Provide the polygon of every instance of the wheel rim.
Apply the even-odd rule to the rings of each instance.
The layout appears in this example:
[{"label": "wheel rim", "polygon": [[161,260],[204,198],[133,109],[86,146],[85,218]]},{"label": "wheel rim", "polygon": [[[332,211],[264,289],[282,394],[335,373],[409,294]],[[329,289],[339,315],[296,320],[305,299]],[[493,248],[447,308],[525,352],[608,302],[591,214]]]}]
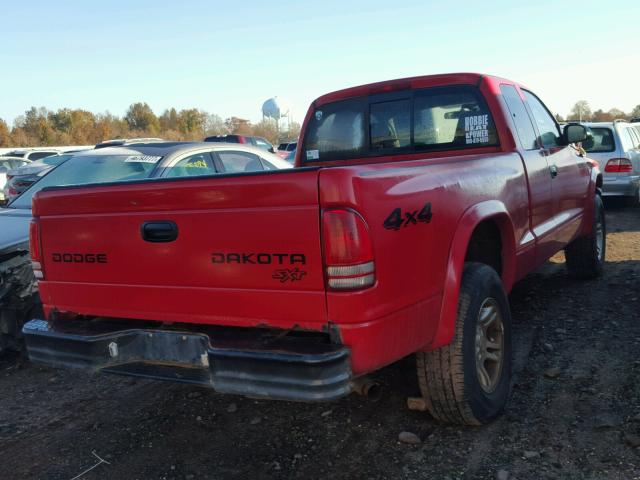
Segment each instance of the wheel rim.
[{"label": "wheel rim", "polygon": [[476,371],[478,380],[481,387],[486,393],[492,393],[496,388],[500,380],[502,372],[504,356],[504,324],[500,308],[497,301],[492,298],[488,298],[483,303],[480,309],[478,317],[475,342],[476,364]]},{"label": "wheel rim", "polygon": [[602,261],[602,256],[604,248],[604,228],[602,219],[602,215],[598,215],[597,222],[595,227],[596,231],[596,252],[598,261]]}]

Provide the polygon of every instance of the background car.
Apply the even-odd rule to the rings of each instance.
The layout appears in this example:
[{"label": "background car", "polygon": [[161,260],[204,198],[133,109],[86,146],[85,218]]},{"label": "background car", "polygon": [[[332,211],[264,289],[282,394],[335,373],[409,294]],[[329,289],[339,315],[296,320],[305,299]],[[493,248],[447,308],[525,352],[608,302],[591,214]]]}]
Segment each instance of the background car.
[{"label": "background car", "polygon": [[37,181],[49,171],[56,166],[71,158],[72,154],[63,154],[61,155],[54,155],[43,158],[12,169],[7,173],[6,182],[3,189],[4,196],[7,201],[11,201],[23,192],[30,186]]},{"label": "background car", "polygon": [[282,158],[286,158],[289,154],[291,152],[296,150],[297,146],[297,141],[292,141],[290,142],[286,142],[282,143],[278,146],[277,155],[281,157]]},{"label": "background car", "polygon": [[267,140],[262,137],[232,134],[228,135],[224,135],[210,136],[205,138],[204,141],[206,142],[237,143],[244,144],[256,147],[271,153],[276,153],[274,146]]},{"label": "background car", "polygon": [[5,193],[6,185],[8,181],[8,174],[14,169],[30,163],[30,161],[22,158],[16,157],[10,157],[6,156],[4,157],[0,157],[0,205],[9,200]]},{"label": "background car", "polygon": [[57,155],[61,154],[61,151],[56,149],[18,149],[5,153],[4,156],[8,156],[16,158],[21,158],[27,160],[33,161],[37,160],[53,155]]},{"label": "background car", "polygon": [[625,197],[631,204],[640,205],[640,129],[627,121],[615,121],[613,122],[583,123],[590,129],[591,137],[581,144],[588,156],[598,162],[603,175],[603,196],[610,196]]}]

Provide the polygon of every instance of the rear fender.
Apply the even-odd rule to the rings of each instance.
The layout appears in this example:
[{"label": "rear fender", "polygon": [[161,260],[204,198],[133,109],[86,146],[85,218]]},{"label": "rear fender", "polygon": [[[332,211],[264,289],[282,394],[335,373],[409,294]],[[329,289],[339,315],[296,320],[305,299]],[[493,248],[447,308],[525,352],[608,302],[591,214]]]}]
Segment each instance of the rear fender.
[{"label": "rear fender", "polygon": [[472,206],[464,213],[459,222],[450,247],[439,324],[434,337],[427,350],[433,350],[448,344],[452,341],[455,330],[458,300],[465,259],[471,237],[476,227],[485,220],[491,220],[495,222],[500,230],[502,243],[502,279],[505,290],[509,293],[514,283],[516,267],[514,227],[510,216],[504,204],[497,200],[489,200]]}]

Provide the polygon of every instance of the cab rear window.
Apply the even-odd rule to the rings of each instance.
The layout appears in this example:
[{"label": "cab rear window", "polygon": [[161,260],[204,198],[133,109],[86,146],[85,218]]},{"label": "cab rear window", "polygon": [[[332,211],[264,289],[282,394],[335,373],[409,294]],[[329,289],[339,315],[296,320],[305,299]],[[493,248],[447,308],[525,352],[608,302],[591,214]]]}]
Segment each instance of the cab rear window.
[{"label": "cab rear window", "polygon": [[590,127],[591,136],[586,141],[582,143],[582,147],[589,153],[608,152],[612,152],[616,149],[613,132],[610,128],[602,127]]},{"label": "cab rear window", "polygon": [[358,158],[399,153],[408,153],[433,150],[454,150],[498,145],[498,138],[493,120],[483,98],[474,87],[457,86],[398,92],[346,100],[323,105],[314,111],[306,128],[302,159],[308,162]]}]

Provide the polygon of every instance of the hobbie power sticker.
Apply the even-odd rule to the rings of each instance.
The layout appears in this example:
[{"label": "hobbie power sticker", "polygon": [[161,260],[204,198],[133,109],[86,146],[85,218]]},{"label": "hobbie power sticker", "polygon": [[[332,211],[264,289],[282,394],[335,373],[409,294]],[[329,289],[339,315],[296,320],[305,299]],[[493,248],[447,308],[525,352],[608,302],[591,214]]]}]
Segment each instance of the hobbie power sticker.
[{"label": "hobbie power sticker", "polygon": [[306,159],[310,161],[313,160],[318,160],[319,158],[319,150],[315,149],[317,150],[307,150],[306,153]]},{"label": "hobbie power sticker", "polygon": [[465,144],[489,143],[488,121],[488,113],[483,115],[465,117]]},{"label": "hobbie power sticker", "polygon": [[137,156],[130,156],[125,159],[125,163],[148,163],[153,164],[157,163],[160,159],[162,157],[158,156],[141,155]]}]

